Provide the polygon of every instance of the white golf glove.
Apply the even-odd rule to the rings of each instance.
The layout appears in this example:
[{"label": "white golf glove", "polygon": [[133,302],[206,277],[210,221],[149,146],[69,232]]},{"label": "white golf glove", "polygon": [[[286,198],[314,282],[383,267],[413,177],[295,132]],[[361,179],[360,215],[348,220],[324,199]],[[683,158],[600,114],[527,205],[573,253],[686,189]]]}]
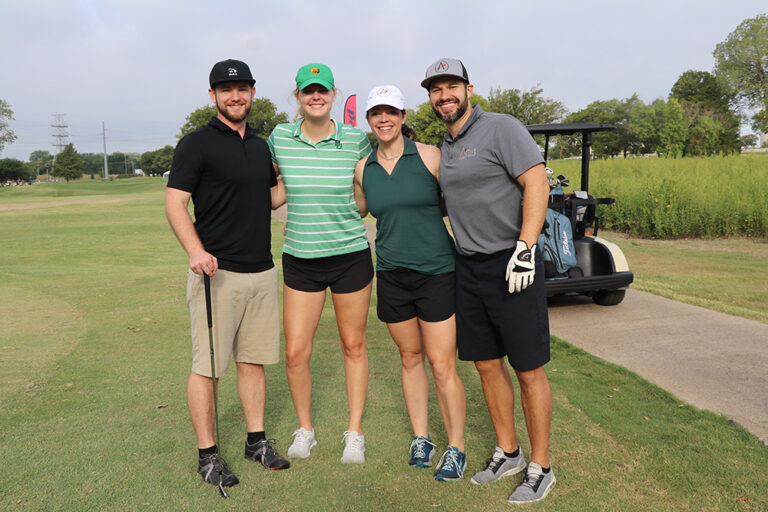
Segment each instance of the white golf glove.
[{"label": "white golf glove", "polygon": [[536,243],[529,249],[526,243],[522,240],[518,240],[514,251],[508,263],[506,271],[506,279],[508,282],[508,289],[509,293],[520,292],[533,283],[535,272],[535,257]]}]

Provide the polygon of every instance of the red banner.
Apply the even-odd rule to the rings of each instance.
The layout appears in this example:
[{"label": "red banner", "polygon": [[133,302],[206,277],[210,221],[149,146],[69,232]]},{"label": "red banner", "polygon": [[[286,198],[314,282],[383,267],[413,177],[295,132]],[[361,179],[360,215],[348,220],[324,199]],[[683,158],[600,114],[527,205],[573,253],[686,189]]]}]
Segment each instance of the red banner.
[{"label": "red banner", "polygon": [[353,126],[357,127],[356,110],[356,95],[354,94],[347,98],[344,109],[344,123]]}]

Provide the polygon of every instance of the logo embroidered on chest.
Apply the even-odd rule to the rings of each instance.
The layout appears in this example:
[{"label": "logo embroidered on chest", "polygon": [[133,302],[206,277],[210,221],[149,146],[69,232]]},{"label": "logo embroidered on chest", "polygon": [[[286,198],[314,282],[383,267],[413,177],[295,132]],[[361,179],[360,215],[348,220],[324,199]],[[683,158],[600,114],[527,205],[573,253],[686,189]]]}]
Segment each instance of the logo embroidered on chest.
[{"label": "logo embroidered on chest", "polygon": [[476,156],[476,148],[470,148],[465,147],[461,151],[458,156],[458,159],[461,160],[469,158]]}]

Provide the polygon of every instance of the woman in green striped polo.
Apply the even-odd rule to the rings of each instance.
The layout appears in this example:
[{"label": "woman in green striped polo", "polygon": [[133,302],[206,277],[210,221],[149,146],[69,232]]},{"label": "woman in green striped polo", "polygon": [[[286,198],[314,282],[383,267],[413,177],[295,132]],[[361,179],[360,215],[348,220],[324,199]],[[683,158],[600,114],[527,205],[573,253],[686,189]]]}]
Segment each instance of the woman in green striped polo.
[{"label": "woman in green striped polo", "polygon": [[344,357],[349,418],[341,461],[345,463],[361,463],[365,462],[362,418],[367,392],[369,375],[365,331],[372,286],[373,266],[365,228],[354,200],[353,177],[355,164],[370,153],[371,148],[365,133],[360,129],[332,120],[330,114],[336,94],[332,72],[327,65],[312,62],[297,71],[295,96],[299,106],[299,119],[292,123],[278,124],[268,139],[274,165],[285,186],[288,209],[282,260],[284,279],[284,329],[286,340],[286,366],[288,381],[298,420],[293,442],[286,454],[293,458],[307,458],[317,442],[311,416],[312,379],[309,366],[314,337],[326,298],[326,289],[330,287]]},{"label": "woman in green striped polo", "polygon": [[439,405],[447,433],[448,447],[439,463],[435,478],[440,481],[461,480],[466,464],[464,451],[465,391],[456,370],[456,330],[454,314],[454,243],[445,226],[441,204],[441,192],[438,181],[441,152],[438,148],[414,142],[403,134],[414,133],[406,124],[405,101],[399,89],[391,84],[371,89],[366,106],[366,118],[379,143],[375,151],[358,163],[355,170],[355,196],[362,216],[369,211],[377,218],[376,254],[377,258],[377,314],[386,325],[401,354],[403,393],[414,433],[410,448],[410,466],[430,467],[435,450],[428,429],[428,402],[429,386],[424,360],[426,354],[432,369]]}]

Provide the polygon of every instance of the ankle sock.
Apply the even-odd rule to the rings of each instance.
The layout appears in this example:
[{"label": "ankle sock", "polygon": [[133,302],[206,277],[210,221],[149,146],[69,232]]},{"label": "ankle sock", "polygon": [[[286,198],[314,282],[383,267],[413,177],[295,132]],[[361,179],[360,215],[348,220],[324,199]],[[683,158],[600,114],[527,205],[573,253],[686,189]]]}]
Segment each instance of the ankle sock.
[{"label": "ankle sock", "polygon": [[199,458],[201,458],[205,455],[207,455],[212,454],[217,452],[217,446],[215,443],[214,445],[208,448],[200,449],[198,449],[199,454]]},{"label": "ankle sock", "polygon": [[247,432],[247,442],[250,446],[262,440],[266,439],[265,431],[259,431],[255,432]]},{"label": "ankle sock", "polygon": [[513,452],[512,453],[504,452],[505,457],[510,458],[512,458],[517,457],[520,453],[520,448],[518,445],[518,448]]}]

